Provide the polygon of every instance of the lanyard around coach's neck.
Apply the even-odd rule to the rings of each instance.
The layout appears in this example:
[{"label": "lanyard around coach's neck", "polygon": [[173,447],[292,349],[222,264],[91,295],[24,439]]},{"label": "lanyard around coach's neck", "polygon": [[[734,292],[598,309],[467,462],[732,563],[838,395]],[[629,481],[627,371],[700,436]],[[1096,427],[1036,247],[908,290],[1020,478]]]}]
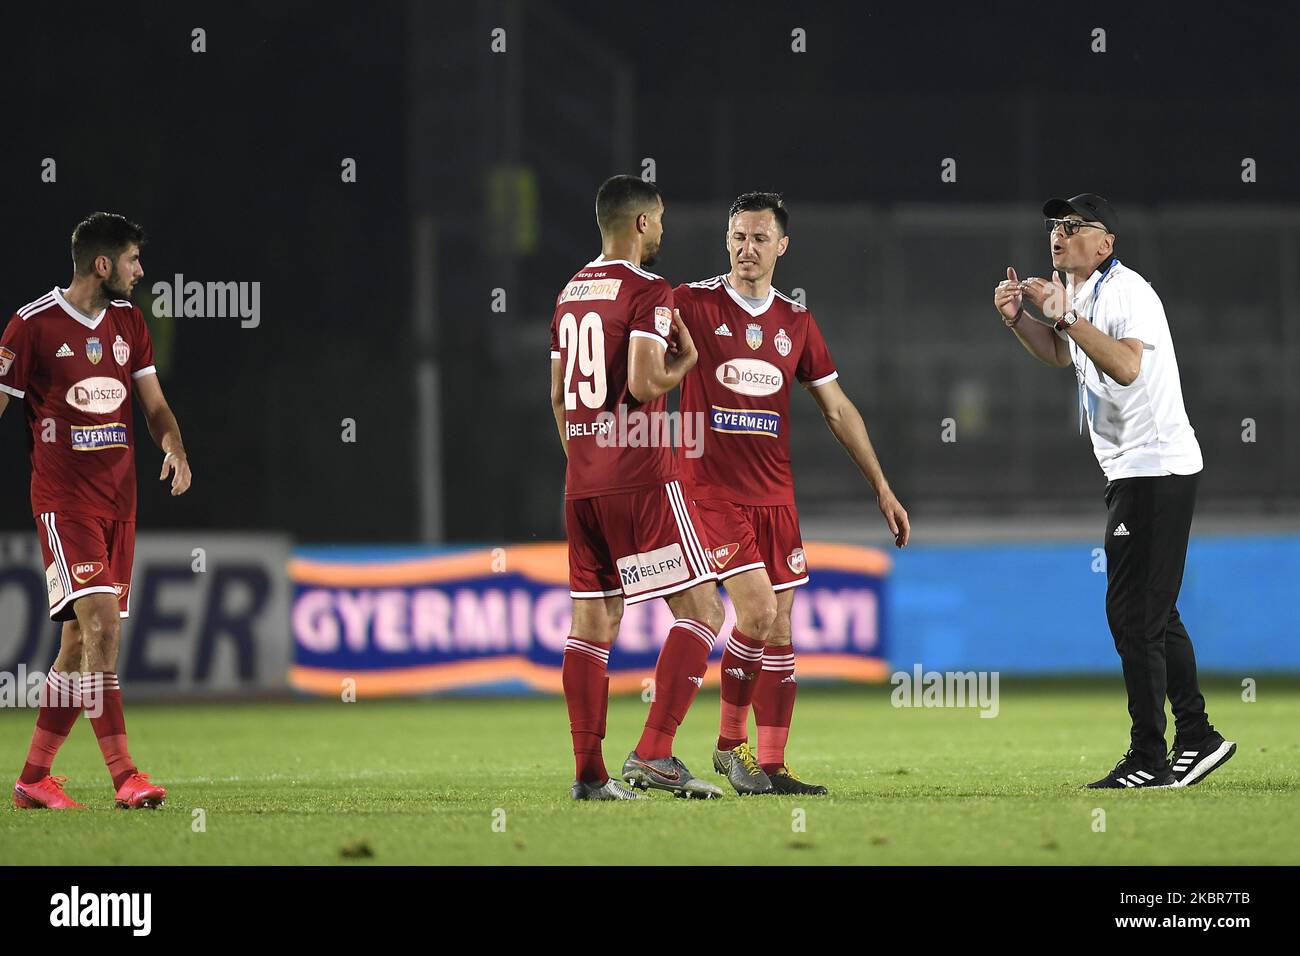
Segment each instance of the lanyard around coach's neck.
[{"label": "lanyard around coach's neck", "polygon": [[[1111,275],[1115,266],[1119,264],[1118,257],[1112,257],[1110,261],[1102,271],[1094,287],[1087,316],[1089,324],[1093,324],[1095,311],[1101,287]],[[1086,371],[1088,360],[1087,353],[1080,348],[1084,355],[1083,369],[1079,372],[1078,389],[1079,418],[1078,423],[1079,434],[1082,434],[1087,400]]]}]

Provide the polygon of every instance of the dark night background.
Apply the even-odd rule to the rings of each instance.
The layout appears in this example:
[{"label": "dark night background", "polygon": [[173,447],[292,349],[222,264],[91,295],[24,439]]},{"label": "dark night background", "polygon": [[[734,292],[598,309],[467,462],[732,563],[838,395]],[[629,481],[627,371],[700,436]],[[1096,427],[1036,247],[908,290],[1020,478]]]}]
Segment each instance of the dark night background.
[{"label": "dark night background", "polygon": [[[1035,367],[994,324],[990,295],[1012,248],[1045,269],[1039,206],[1046,196],[1100,191],[1135,225],[1117,251],[1160,290],[1178,346],[1188,410],[1207,456],[1203,495],[1210,512],[1291,515],[1297,511],[1300,331],[1297,13],[1192,4],[966,7],[662,3],[643,7],[558,3],[411,4],[25,6],[6,13],[3,92],[6,144],[0,155],[8,238],[0,269],[0,302],[7,313],[70,279],[70,228],[95,208],[125,213],[151,233],[136,301],[159,279],[261,282],[262,326],[244,330],[237,319],[181,319],[155,328],[162,384],[179,418],[196,476],[193,491],[174,501],[155,480],[159,459],[138,418],[141,528],[287,529],[301,541],[409,541],[421,538],[416,369],[421,362],[438,372],[443,537],[474,541],[559,538],[563,464],[547,400],[546,335],[555,291],[600,249],[591,207],[600,180],[653,159],[668,208],[661,272],[677,283],[726,271],[720,233],[729,199],[748,188],[780,189],[791,207],[792,250],[777,270],[777,288],[805,287],[895,487],[919,525],[926,516],[1098,512],[1102,475],[1072,426],[1073,380]],[[861,507],[862,486],[804,398],[796,449],[801,504],[811,512]],[[22,413],[15,405],[0,421],[0,526],[30,528]],[[973,402],[971,437],[941,445],[939,420]],[[1259,442],[1241,444],[1240,420],[1257,418]],[[957,159],[958,182],[940,182],[941,158]],[[343,157],[357,159],[357,183],[339,181]],[[1093,27],[1106,29],[1107,53],[1089,52]],[[928,209],[938,225],[900,239]],[[206,29],[207,53],[190,52],[192,28]],[[1258,182],[1241,182],[1242,157],[1258,162]],[[340,441],[341,419],[356,419],[357,443]],[[807,30],[807,53],[791,53],[793,28]],[[506,28],[507,52],[490,52],[493,28]],[[57,160],[57,183],[40,181],[43,158]],[[435,231],[431,247],[413,241],[420,220]],[[414,331],[420,309],[435,317],[428,336]],[[433,278],[431,300],[415,293],[420,273]],[[491,311],[494,288],[506,290],[507,311]]]}]

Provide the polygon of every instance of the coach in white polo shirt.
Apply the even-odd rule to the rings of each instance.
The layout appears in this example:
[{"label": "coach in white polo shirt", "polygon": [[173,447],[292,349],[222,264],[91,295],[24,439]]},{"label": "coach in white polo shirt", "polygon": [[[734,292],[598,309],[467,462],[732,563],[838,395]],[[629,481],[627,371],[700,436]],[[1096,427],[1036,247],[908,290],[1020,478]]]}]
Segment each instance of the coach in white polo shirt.
[{"label": "coach in white polo shirt", "polygon": [[[995,289],[994,303],[1005,324],[1031,354],[1051,367],[1073,368],[1080,397],[1080,429],[1086,418],[1095,454],[1106,477],[1107,617],[1123,669],[1132,724],[1130,749],[1111,772],[1088,787],[1186,786],[1197,783],[1232,756],[1236,748],[1210,726],[1198,684],[1193,646],[1175,605],[1182,580],[1202,456],[1183,404],[1179,372],[1170,331],[1161,301],[1148,282],[1114,255],[1119,221],[1107,200],[1093,193],[1048,201],[1044,207],[1053,267],[1052,279],[1018,279],[1013,267]],[[1171,759],[1166,758],[1166,694],[1174,712],[1176,727]]]}]

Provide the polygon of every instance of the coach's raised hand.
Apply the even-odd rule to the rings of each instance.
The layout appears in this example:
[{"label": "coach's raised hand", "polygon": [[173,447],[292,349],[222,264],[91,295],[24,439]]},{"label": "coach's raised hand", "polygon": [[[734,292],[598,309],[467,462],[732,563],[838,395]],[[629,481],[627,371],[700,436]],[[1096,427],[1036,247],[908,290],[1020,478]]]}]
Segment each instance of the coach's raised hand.
[{"label": "coach's raised hand", "polygon": [[1027,279],[1019,286],[1025,298],[1047,318],[1053,320],[1059,319],[1068,307],[1068,291],[1062,282],[1058,273],[1054,271],[1052,281],[1036,277]]},{"label": "coach's raised hand", "polygon": [[1007,266],[1007,278],[999,283],[995,288],[994,303],[995,307],[1003,318],[1004,324],[1011,325],[1018,321],[1020,316],[1023,302],[1021,288],[1014,268]]}]

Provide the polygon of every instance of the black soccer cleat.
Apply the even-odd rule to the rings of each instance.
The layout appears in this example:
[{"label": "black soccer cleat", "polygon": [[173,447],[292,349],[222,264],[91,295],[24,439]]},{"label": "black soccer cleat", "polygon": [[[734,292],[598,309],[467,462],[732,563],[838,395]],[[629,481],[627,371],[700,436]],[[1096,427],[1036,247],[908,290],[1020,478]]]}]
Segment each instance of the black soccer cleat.
[{"label": "black soccer cleat", "polygon": [[1143,766],[1130,749],[1111,772],[1102,778],[1085,786],[1090,789],[1162,788],[1175,786],[1175,778],[1167,763],[1162,766]]},{"label": "black soccer cleat", "polygon": [[1174,787],[1183,787],[1195,785],[1227,761],[1235,754],[1237,747],[1236,743],[1224,739],[1221,734],[1213,731],[1196,745],[1186,745],[1176,739],[1170,754],[1173,775],[1175,779]]},{"label": "black soccer cleat", "polygon": [[717,772],[726,776],[737,793],[741,795],[763,794],[772,793],[772,784],[759,765],[752,749],[748,742],[743,742],[728,752],[715,749],[713,755],[713,766]]},{"label": "black soccer cleat", "polygon": [[819,796],[828,794],[828,789],[824,786],[805,783],[787,766],[784,765],[768,775],[773,789],[769,792],[781,795],[798,795]]}]

